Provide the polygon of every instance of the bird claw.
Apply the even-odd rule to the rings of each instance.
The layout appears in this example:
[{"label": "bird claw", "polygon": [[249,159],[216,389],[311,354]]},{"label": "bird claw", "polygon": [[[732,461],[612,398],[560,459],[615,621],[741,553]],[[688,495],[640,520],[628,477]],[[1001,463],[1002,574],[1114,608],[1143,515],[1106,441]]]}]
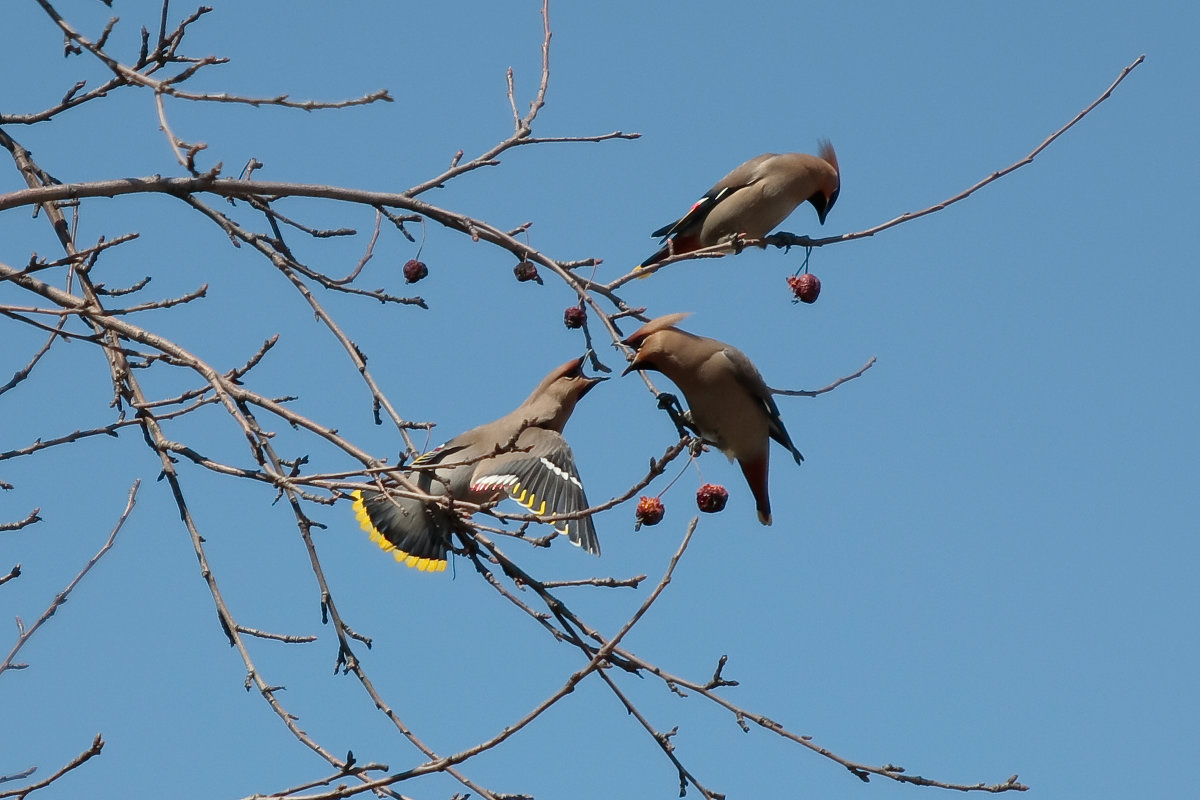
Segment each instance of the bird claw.
[{"label": "bird claw", "polygon": [[687,415],[678,399],[674,394],[663,392],[657,396],[658,407],[666,411],[675,427],[680,438],[686,438],[689,434],[686,427],[688,424]]},{"label": "bird claw", "polygon": [[763,238],[764,245],[770,245],[784,249],[785,253],[789,252],[792,246],[809,246],[808,243],[812,241],[807,235],[803,236],[784,231],[778,231]]},{"label": "bird claw", "polygon": [[745,244],[743,234],[739,233],[735,233],[728,236],[728,242],[734,253],[735,254],[740,254],[744,248]]},{"label": "bird claw", "polygon": [[764,237],[765,243],[773,246],[783,248],[785,253],[789,252],[792,245],[791,240],[793,235],[786,232],[777,232]]}]

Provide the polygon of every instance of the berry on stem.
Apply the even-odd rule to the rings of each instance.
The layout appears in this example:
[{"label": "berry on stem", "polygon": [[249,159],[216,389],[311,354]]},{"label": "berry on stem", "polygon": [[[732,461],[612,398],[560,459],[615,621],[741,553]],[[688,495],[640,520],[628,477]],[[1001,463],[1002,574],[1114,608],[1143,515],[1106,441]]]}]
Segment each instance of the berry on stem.
[{"label": "berry on stem", "polygon": [[532,262],[524,259],[515,266],[513,272],[519,282],[535,281],[539,284],[544,283],[538,274],[536,265]]},{"label": "berry on stem", "polygon": [[706,483],[697,492],[696,499],[699,510],[706,513],[715,513],[724,509],[728,499],[728,491],[721,485]]},{"label": "berry on stem", "polygon": [[807,303],[814,303],[818,298],[821,287],[820,281],[814,274],[806,273],[789,277],[787,281],[793,292],[795,299]]},{"label": "berry on stem", "polygon": [[643,525],[652,526],[658,524],[664,518],[665,510],[662,501],[657,497],[642,496],[639,501],[635,513],[636,521],[635,530]]},{"label": "berry on stem", "polygon": [[407,283],[414,283],[428,276],[428,269],[425,263],[415,259],[406,262],[403,268],[403,273]]},{"label": "berry on stem", "polygon": [[575,305],[565,309],[564,314],[564,323],[567,328],[572,329],[577,329],[582,327],[586,318],[586,312],[583,306]]}]

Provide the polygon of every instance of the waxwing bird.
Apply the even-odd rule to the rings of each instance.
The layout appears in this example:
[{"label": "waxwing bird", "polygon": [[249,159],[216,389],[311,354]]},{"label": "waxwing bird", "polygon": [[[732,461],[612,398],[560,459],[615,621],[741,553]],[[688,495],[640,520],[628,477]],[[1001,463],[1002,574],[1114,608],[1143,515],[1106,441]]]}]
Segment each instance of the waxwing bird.
[{"label": "waxwing bird", "polygon": [[759,521],[766,526],[772,522],[768,490],[769,439],[774,439],[789,450],[798,465],[804,460],[785,428],[770,390],[757,369],[744,353],[731,345],[713,339],[692,334],[674,326],[688,314],[676,313],[653,319],[624,339],[623,343],[635,349],[635,356],[623,374],[636,370],[654,370],[665,374],[682,392],[690,408],[684,418],[701,436],[739,464],[755,500]]},{"label": "waxwing bird", "polygon": [[[589,507],[571,450],[561,433],[578,400],[605,378],[584,376],[582,357],[562,365],[547,375],[519,407],[501,418],[458,435],[436,449],[417,458],[406,477],[422,491],[435,497],[446,496],[478,504],[505,493],[537,515],[575,513]],[[446,568],[453,518],[443,505],[372,490],[354,491],[354,511],[362,527],[383,550],[393,553],[396,560],[422,571],[441,571]],[[588,517],[551,522],[556,529],[589,553],[599,555],[600,549],[592,520]]]},{"label": "waxwing bird", "polygon": [[840,192],[840,171],[835,151],[829,141],[821,141],[818,156],[800,153],[763,154],[740,165],[715,184],[682,218],[655,231],[651,236],[664,239],[662,247],[638,266],[650,266],[668,257],[714,245],[729,237],[737,235],[751,239],[761,239],[780,224],[801,204],[809,201],[816,210],[819,222],[823,225]]}]

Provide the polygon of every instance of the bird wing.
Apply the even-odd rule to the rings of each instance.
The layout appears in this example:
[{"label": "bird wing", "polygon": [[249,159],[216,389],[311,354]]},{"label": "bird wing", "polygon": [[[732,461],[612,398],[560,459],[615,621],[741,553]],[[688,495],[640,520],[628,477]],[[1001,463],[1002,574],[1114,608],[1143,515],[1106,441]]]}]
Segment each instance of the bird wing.
[{"label": "bird wing", "polygon": [[[536,515],[575,513],[589,507],[570,447],[558,432],[532,427],[523,432],[517,443],[517,447],[530,446],[528,451],[507,453],[482,461],[472,477],[470,489],[474,493],[503,490]],[[568,536],[571,542],[596,555],[601,552],[590,515],[578,519],[562,520],[551,523],[560,533]]]},{"label": "bird wing", "polygon": [[789,450],[798,465],[803,461],[803,457],[794,444],[783,423],[779,409],[769,388],[756,367],[743,352],[731,346],[725,346],[721,353],[727,358],[739,384],[761,402],[768,419],[768,432],[770,437]]},{"label": "bird wing", "polygon": [[736,189],[732,187],[719,188],[715,187],[696,202],[684,216],[673,222],[660,228],[651,234],[652,238],[659,238],[666,239],[690,227],[699,226],[717,204]]},{"label": "bird wing", "polygon": [[438,446],[434,449],[420,455],[412,462],[412,466],[433,466],[447,460],[449,456],[456,454],[465,449],[466,445],[457,443],[455,438],[450,441]]},{"label": "bird wing", "polygon": [[756,183],[763,178],[761,166],[778,154],[766,153],[749,160],[735,168],[707,191],[682,218],[657,230],[652,234],[653,238],[666,238],[692,227],[698,227],[717,205],[738,191]]}]

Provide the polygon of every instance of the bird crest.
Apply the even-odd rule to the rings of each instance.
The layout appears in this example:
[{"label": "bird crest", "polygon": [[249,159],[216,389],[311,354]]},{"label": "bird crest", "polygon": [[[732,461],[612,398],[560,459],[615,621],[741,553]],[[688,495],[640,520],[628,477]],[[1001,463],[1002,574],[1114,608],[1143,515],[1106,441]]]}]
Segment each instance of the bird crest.
[{"label": "bird crest", "polygon": [[689,316],[693,312],[679,312],[662,316],[654,319],[644,325],[624,339],[622,343],[637,348],[645,338],[658,331],[674,327],[679,322]]},{"label": "bird crest", "polygon": [[818,151],[819,157],[831,165],[840,177],[840,169],[835,151],[831,142],[827,139],[821,139],[818,143],[819,149]]}]

